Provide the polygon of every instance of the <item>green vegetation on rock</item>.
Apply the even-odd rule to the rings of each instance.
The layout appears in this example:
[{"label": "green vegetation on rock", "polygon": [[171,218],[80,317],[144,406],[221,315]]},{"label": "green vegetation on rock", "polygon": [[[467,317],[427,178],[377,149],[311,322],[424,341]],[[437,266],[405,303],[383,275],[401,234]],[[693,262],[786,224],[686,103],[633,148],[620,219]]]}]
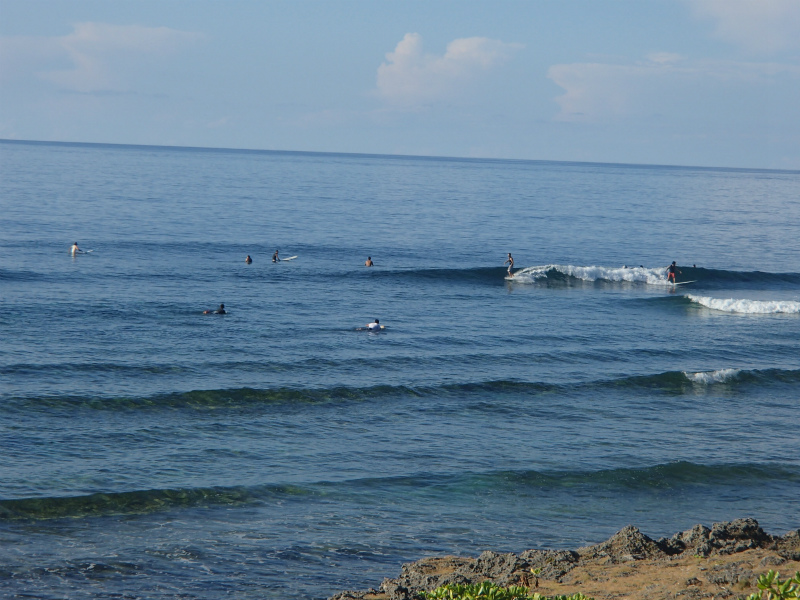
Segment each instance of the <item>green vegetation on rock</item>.
[{"label": "green vegetation on rock", "polygon": [[757,585],[760,591],[747,597],[747,600],[793,600],[800,599],[800,571],[796,572],[794,577],[782,582],[779,577],[779,573],[770,569],[766,574],[760,576],[757,580]]},{"label": "green vegetation on rock", "polygon": [[541,595],[537,592],[530,594],[528,588],[518,586],[500,587],[488,581],[480,584],[452,584],[444,585],[430,592],[423,592],[424,598],[428,600],[593,600],[579,593],[569,596],[561,595],[550,597]]}]

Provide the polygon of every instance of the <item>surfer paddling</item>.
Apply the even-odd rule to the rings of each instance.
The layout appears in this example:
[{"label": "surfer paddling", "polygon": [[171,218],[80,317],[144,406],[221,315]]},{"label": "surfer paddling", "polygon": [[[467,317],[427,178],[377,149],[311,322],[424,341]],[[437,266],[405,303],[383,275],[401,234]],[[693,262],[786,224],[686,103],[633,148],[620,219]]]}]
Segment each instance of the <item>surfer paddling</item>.
[{"label": "surfer paddling", "polygon": [[218,308],[212,311],[213,310],[206,310],[202,313],[204,314],[215,314],[222,315],[227,314],[225,308],[224,304],[220,304]]},{"label": "surfer paddling", "polygon": [[681,270],[677,270],[676,261],[673,261],[671,265],[667,267],[668,277],[668,282],[675,284],[676,282],[676,272],[682,274]]},{"label": "surfer paddling", "polygon": [[508,253],[508,257],[504,264],[508,264],[508,270],[507,268],[508,275],[509,277],[513,277],[513,272],[512,272],[514,264],[514,260],[511,254],[512,253]]},{"label": "surfer paddling", "polygon": [[374,321],[366,325],[366,329],[369,331],[380,331],[381,327],[379,323],[379,319],[376,318]]}]

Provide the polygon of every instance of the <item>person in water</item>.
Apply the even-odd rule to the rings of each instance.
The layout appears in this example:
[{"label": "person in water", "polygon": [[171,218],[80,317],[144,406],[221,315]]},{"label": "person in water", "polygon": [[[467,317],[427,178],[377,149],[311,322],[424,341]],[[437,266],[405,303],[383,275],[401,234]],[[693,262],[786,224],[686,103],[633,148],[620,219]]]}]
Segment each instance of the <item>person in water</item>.
[{"label": "person in water", "polygon": [[668,282],[676,283],[676,271],[681,274],[681,271],[677,269],[676,262],[677,261],[673,261],[671,265],[667,268],[668,274]]},{"label": "person in water", "polygon": [[73,257],[77,254],[83,252],[79,249],[77,241],[72,246],[70,250],[70,253]]},{"label": "person in water", "polygon": [[276,250],[272,256],[272,261],[273,263],[281,261],[280,260],[279,256],[279,252],[276,248]]},{"label": "person in water", "polygon": [[367,267],[371,267],[375,265],[374,264],[371,258],[371,257],[368,256],[368,258],[365,262],[365,266]]},{"label": "person in water", "polygon": [[511,253],[508,253],[508,257],[504,264],[508,264],[508,276],[513,276],[512,270],[514,265],[514,261],[512,256]]},{"label": "person in water", "polygon": [[220,314],[222,315],[227,314],[225,308],[224,304],[220,304],[219,306],[220,307],[215,310],[207,310],[202,313],[204,314]]},{"label": "person in water", "polygon": [[250,255],[247,255],[245,261],[247,265],[252,264],[252,259]]},{"label": "person in water", "polygon": [[370,331],[378,331],[382,328],[381,327],[379,323],[379,319],[376,318],[374,321],[366,325],[366,329]]}]

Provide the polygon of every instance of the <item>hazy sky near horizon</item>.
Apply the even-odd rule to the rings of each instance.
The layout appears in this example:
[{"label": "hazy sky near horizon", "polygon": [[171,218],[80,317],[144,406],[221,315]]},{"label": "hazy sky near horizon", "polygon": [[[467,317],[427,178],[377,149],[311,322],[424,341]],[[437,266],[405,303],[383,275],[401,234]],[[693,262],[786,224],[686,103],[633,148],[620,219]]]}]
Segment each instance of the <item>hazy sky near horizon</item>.
[{"label": "hazy sky near horizon", "polygon": [[0,0],[0,138],[15,139],[316,151],[800,169],[800,0],[555,0],[503,1],[437,0],[262,1],[158,0]]}]

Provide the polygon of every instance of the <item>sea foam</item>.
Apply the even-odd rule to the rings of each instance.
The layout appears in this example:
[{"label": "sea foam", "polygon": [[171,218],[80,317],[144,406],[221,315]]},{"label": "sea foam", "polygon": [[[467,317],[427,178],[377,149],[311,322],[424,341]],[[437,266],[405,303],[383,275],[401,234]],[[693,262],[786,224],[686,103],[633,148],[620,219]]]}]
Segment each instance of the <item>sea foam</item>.
[{"label": "sea foam", "polygon": [[762,301],[742,299],[721,299],[701,296],[687,295],[686,297],[693,302],[697,303],[708,308],[720,311],[736,313],[753,314],[800,313],[800,302],[796,301]]},{"label": "sea foam", "polygon": [[705,385],[711,385],[719,383],[724,383],[734,378],[740,373],[739,369],[728,368],[707,372],[683,372],[684,376],[693,383]]},{"label": "sea foam", "polygon": [[634,282],[656,285],[668,285],[665,268],[623,267],[581,266],[551,264],[547,265],[528,267],[515,272],[513,279],[522,283],[531,283],[546,278],[550,272],[554,271],[573,278],[589,281]]}]

